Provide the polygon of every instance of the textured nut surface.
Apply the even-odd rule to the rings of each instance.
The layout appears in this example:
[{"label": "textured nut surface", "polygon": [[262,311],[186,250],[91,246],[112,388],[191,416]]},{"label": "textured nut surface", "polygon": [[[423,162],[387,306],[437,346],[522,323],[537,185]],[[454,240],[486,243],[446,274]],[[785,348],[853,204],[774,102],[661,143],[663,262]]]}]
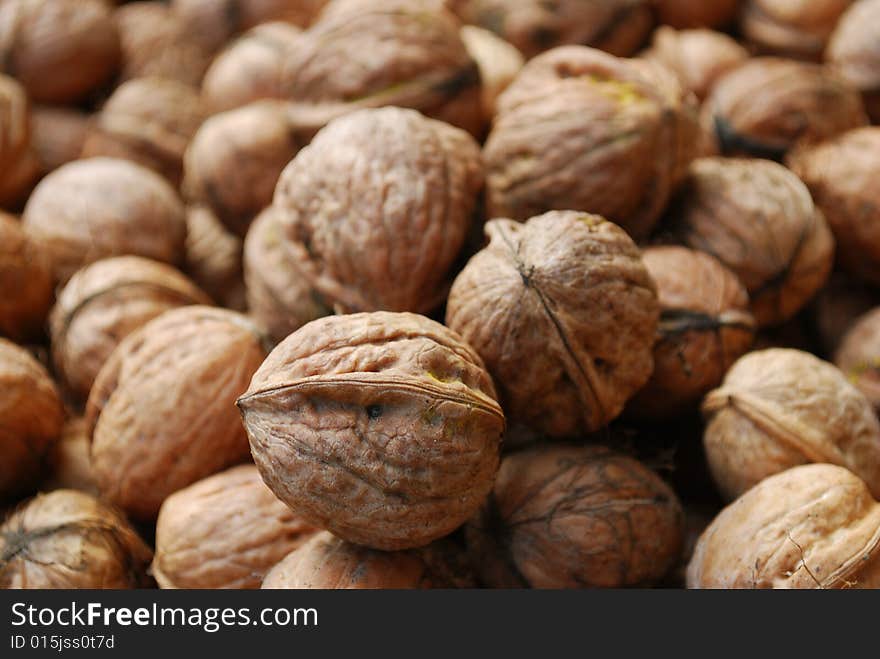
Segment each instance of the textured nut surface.
[{"label": "textured nut surface", "polygon": [[56,106],[38,106],[33,107],[31,117],[31,146],[40,164],[41,173],[46,174],[69,162],[80,158],[83,144],[89,128],[90,116],[79,110]]},{"label": "textured nut surface", "polygon": [[466,25],[461,28],[461,37],[467,49],[479,68],[482,85],[482,103],[487,122],[494,116],[497,98],[516,76],[524,65],[524,57],[515,47],[488,30],[470,25]]},{"label": "textured nut surface", "polygon": [[880,493],[880,425],[869,402],[835,366],[803,351],[777,348],[752,352],[739,359],[728,372],[721,387],[709,393],[702,404],[707,424],[704,435],[704,444],[710,469],[719,489],[726,498],[733,499],[763,479],[786,469],[809,462],[830,463],[846,467],[861,477],[873,492]]},{"label": "textured nut surface", "polygon": [[49,258],[41,247],[23,229],[17,219],[0,211],[0,335],[21,339],[29,337],[42,330],[53,296],[53,282]]},{"label": "textured nut surface", "polygon": [[217,302],[223,306],[240,312],[246,308],[242,264],[242,253],[243,247],[241,239],[227,230],[226,228],[208,208],[200,206],[189,206],[187,210],[187,228],[185,270],[190,277]]},{"label": "textured nut surface", "polygon": [[57,490],[47,494],[41,494],[25,503],[0,526],[0,587],[18,589],[122,589],[142,587],[149,583],[146,572],[152,552],[125,519],[116,511],[89,494],[70,490]]},{"label": "textured nut surface", "polygon": [[880,581],[880,506],[864,483],[849,471],[834,465],[818,464],[796,467],[766,479],[724,509],[701,536],[687,571],[688,588],[879,588]]},{"label": "textured nut surface", "polygon": [[674,188],[682,178],[697,146],[694,97],[685,94],[673,74],[651,61],[621,59],[586,47],[568,46],[552,50],[529,61],[518,76],[498,100],[498,113],[484,148],[487,170],[487,205],[490,216],[523,220],[549,210],[580,210],[599,214],[618,224],[637,239],[646,236],[662,212]]},{"label": "textured nut surface", "polygon": [[843,337],[834,357],[834,363],[846,376],[867,398],[876,409],[880,411],[880,309],[874,309],[858,319]]},{"label": "textured nut surface", "polygon": [[861,0],[852,4],[852,6],[841,18],[832,36],[826,52],[826,59],[843,77],[862,91],[867,109],[875,123],[880,122],[880,0]]},{"label": "textured nut surface", "polygon": [[238,400],[256,464],[269,487],[299,515],[349,541],[379,549],[402,549],[424,545],[457,529],[483,502],[497,471],[504,418],[490,378],[477,354],[453,331],[416,314],[377,312],[327,317],[308,323],[276,347],[253,377],[249,390]]},{"label": "textured nut surface", "polygon": [[713,0],[709,3],[705,0],[655,0],[654,3],[660,22],[676,28],[723,27],[733,22],[740,7],[740,0]]},{"label": "textured nut surface", "polygon": [[114,351],[97,376],[89,396],[86,415],[92,438],[92,458],[103,496],[137,519],[154,520],[164,499],[176,491],[204,477],[247,459],[247,440],[234,404],[265,355],[257,330],[246,317],[231,311],[199,306],[193,306],[167,311],[127,337]]},{"label": "textured nut surface", "polygon": [[50,332],[52,355],[56,371],[74,395],[85,400],[100,369],[120,342],[135,330],[166,311],[180,306],[211,303],[209,298],[185,276],[169,265],[135,256],[123,256],[98,261],[78,271],[60,292],[50,318]]},{"label": "textured nut surface", "polygon": [[495,487],[485,508],[466,527],[469,551],[480,578],[487,586],[549,588],[618,587],[651,584],[664,576],[677,559],[684,532],[683,511],[674,493],[658,476],[637,461],[598,446],[549,445],[509,455],[503,460]]},{"label": "textured nut surface", "polygon": [[620,413],[627,399],[646,383],[652,371],[652,350],[659,313],[655,285],[641,260],[638,248],[619,227],[599,217],[568,211],[552,211],[522,224],[509,220],[492,220],[485,227],[491,243],[470,260],[453,284],[447,307],[446,322],[480,354],[496,381],[505,410],[512,416],[547,434],[561,436],[583,433],[601,428]]},{"label": "textured nut surface", "polygon": [[49,491],[59,489],[71,489],[98,496],[99,490],[90,455],[90,438],[84,417],[72,417],[65,422],[60,438],[51,448],[47,456],[47,478],[41,483],[41,491]]},{"label": "textured nut surface", "polygon": [[853,4],[855,0],[745,0],[740,17],[740,28],[745,38],[757,46],[761,51],[798,58],[819,59],[831,34],[843,13]]},{"label": "textured nut surface", "polygon": [[161,588],[219,588],[250,589],[259,588],[266,572],[307,540],[317,530],[293,514],[265,485],[255,465],[241,465],[201,480],[171,495],[162,505],[156,526],[156,550],[152,566],[152,572]]},{"label": "textured nut surface", "polygon": [[355,112],[332,122],[283,170],[273,199],[283,227],[283,248],[310,286],[332,306],[343,312],[382,310],[428,313],[443,303],[449,285],[450,270],[463,247],[483,181],[483,169],[478,145],[467,133],[408,109],[385,108]]}]

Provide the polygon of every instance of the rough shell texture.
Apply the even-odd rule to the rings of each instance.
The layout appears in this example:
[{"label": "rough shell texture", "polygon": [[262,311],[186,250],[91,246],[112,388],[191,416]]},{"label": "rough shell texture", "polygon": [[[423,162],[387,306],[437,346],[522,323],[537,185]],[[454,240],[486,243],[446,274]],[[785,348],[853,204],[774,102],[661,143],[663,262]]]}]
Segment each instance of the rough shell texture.
[{"label": "rough shell texture", "polygon": [[474,586],[473,577],[452,542],[441,540],[422,548],[393,552],[383,552],[349,543],[326,532],[314,536],[305,544],[276,565],[263,580],[263,589],[400,589],[465,588]]},{"label": "rough shell texture", "polygon": [[805,59],[819,59],[832,32],[842,14],[853,4],[853,0],[746,0],[740,18],[740,27],[744,37],[764,52]]},{"label": "rough shell texture", "polygon": [[117,512],[91,495],[73,490],[57,490],[36,497],[21,506],[0,528],[0,588],[27,589],[122,589],[144,587],[150,582],[145,573],[151,557],[151,551],[125,519]]},{"label": "rough shell texture", "polygon": [[478,145],[467,133],[404,108],[384,108],[354,112],[331,123],[286,167],[279,180],[274,199],[284,231],[283,248],[310,286],[332,306],[343,312],[379,310],[429,312],[441,304],[448,290],[450,271],[465,242],[484,177]]},{"label": "rough shell texture", "polygon": [[862,91],[867,109],[875,123],[880,122],[880,0],[859,0],[843,16],[833,34],[826,53],[827,60],[846,79]]},{"label": "rough shell texture", "polygon": [[41,173],[46,175],[59,167],[80,157],[89,127],[90,116],[77,109],[53,106],[36,106],[32,109],[31,120],[32,133],[31,138],[31,146],[40,164]]},{"label": "rough shell texture", "polygon": [[880,410],[880,309],[874,309],[858,319],[844,336],[834,358],[834,362],[848,378],[867,398],[876,410]]},{"label": "rough shell texture", "polygon": [[676,561],[683,538],[684,524],[682,509],[672,489],[643,464],[599,446],[582,447],[551,445],[512,454],[504,459],[492,494],[482,512],[467,525],[468,548],[479,577],[489,587],[575,588],[636,586],[654,583],[663,577]]},{"label": "rough shell texture", "polygon": [[740,0],[653,0],[660,22],[676,28],[723,27],[733,22],[740,7]]},{"label": "rough shell texture", "polygon": [[233,464],[247,460],[248,442],[233,404],[265,356],[257,330],[247,318],[232,311],[194,306],[168,311],[127,337],[116,349],[100,371],[89,396],[86,415],[91,432],[93,462],[103,496],[137,519],[154,520],[164,499],[181,488]]},{"label": "rough shell texture", "polygon": [[30,97],[35,101],[63,103],[79,100],[102,84],[115,72],[119,58],[119,37],[112,19],[111,8],[102,0],[4,0],[0,10],[0,69],[16,77],[26,88]]},{"label": "rough shell texture", "polygon": [[49,259],[42,248],[24,231],[17,219],[0,211],[0,334],[18,340],[34,336],[42,330],[53,296],[53,281]]},{"label": "rough shell texture", "polygon": [[46,249],[52,261],[55,280],[63,284],[81,267],[100,259],[116,255],[132,254],[176,264],[183,261],[186,228],[184,208],[174,189],[160,175],[130,161],[108,158],[93,158],[68,163],[43,179],[30,197],[24,210],[23,222],[31,233]]},{"label": "rough shell texture", "polygon": [[707,254],[680,247],[650,247],[643,252],[643,260],[657,286],[661,314],[654,351],[654,371],[648,383],[631,402],[630,409],[642,416],[665,417],[677,414],[698,401],[707,392],[720,384],[729,367],[750,348],[756,331],[754,320],[749,311],[748,294],[735,275],[715,258]]},{"label": "rough shell texture", "polygon": [[820,141],[865,124],[867,119],[861,98],[856,88],[830,69],[814,64],[769,57],[758,57],[750,60],[717,80],[702,109],[702,127],[717,150],[726,155],[745,155],[780,160],[791,147],[800,142]]},{"label": "rough shell texture", "polygon": [[162,505],[156,526],[156,548],[152,572],[161,588],[205,589],[209,588],[258,589],[267,571],[302,544],[317,530],[296,517],[264,484],[256,467],[252,465],[241,465],[206,478],[173,494]]},{"label": "rough shell texture", "polygon": [[228,230],[208,208],[197,206],[190,206],[187,210],[187,231],[185,269],[191,278],[216,301],[224,307],[240,311],[246,309],[242,264],[242,240]]},{"label": "rough shell texture", "polygon": [[42,365],[24,349],[0,337],[0,456],[0,499],[19,493],[33,484],[40,474],[43,457],[60,435],[64,418],[64,411],[56,387]]},{"label": "rough shell texture", "polygon": [[864,479],[873,492],[880,493],[880,425],[869,402],[836,367],[805,352],[787,349],[769,349],[750,353],[738,360],[727,374],[721,387],[708,394],[703,403],[703,412],[707,422],[704,444],[710,469],[723,495],[729,499],[735,498],[766,477],[792,467],[810,462],[831,463],[846,467]]},{"label": "rough shell texture", "polygon": [[524,57],[515,47],[488,30],[470,25],[466,25],[461,28],[461,37],[467,49],[479,68],[482,85],[482,104],[487,123],[494,117],[497,97],[512,81],[520,71],[524,63]]},{"label": "rough shell texture", "polygon": [[810,300],[826,281],[832,268],[834,256],[834,240],[823,214],[814,205],[808,189],[791,171],[771,161],[747,159],[704,158],[695,161],[669,218],[671,232],[687,246],[713,255],[736,274],[750,293],[752,313],[760,326],[779,324],[790,318]]},{"label": "rough shell texture", "polygon": [[700,538],[687,572],[688,588],[771,588],[784,589],[847,588],[879,588],[880,583],[880,504],[874,500],[864,482],[847,470],[834,465],[819,464],[796,467],[766,479],[722,511]]},{"label": "rough shell texture", "polygon": [[238,401],[255,461],[269,487],[301,517],[349,541],[379,549],[403,549],[425,545],[457,528],[481,505],[492,486],[498,466],[504,418],[490,378],[477,354],[452,330],[416,314],[379,312],[325,317],[307,324],[276,347],[254,376],[249,389]]},{"label": "rough shell texture", "polygon": [[602,215],[621,226],[637,239],[649,233],[695,153],[697,129],[693,96],[685,95],[674,76],[666,68],[645,60],[623,60],[590,48],[570,46],[557,48],[528,62],[516,79],[498,99],[498,112],[484,150],[487,168],[487,204],[490,216],[523,220],[549,210],[581,210]]},{"label": "rough shell texture", "polygon": [[99,371],[117,345],[128,335],[165,311],[185,305],[209,304],[210,300],[200,289],[176,269],[166,264],[134,256],[123,256],[98,261],[77,272],[61,291],[50,318],[50,334],[53,359],[56,371],[72,393],[81,400],[86,398]]},{"label": "rough shell texture", "polygon": [[491,243],[473,258],[457,278],[450,293],[445,322],[477,350],[495,379],[504,408],[513,417],[548,435],[563,436],[598,430],[619,414],[628,398],[646,383],[653,369],[652,351],[659,312],[655,286],[633,241],[618,227],[600,218],[568,211],[553,211],[520,224],[511,220],[493,220],[485,226]]},{"label": "rough shell texture", "polygon": [[84,417],[73,417],[65,422],[60,439],[52,447],[47,457],[47,478],[41,484],[41,491],[49,491],[59,489],[72,489],[98,496],[99,490],[90,455],[90,440],[86,423]]},{"label": "rough shell texture", "polygon": [[811,147],[796,150],[788,159],[789,166],[807,185],[816,204],[824,214],[836,240],[838,261],[850,274],[880,286],[880,187],[877,183],[880,178],[880,127],[866,127],[847,132],[836,138]]}]

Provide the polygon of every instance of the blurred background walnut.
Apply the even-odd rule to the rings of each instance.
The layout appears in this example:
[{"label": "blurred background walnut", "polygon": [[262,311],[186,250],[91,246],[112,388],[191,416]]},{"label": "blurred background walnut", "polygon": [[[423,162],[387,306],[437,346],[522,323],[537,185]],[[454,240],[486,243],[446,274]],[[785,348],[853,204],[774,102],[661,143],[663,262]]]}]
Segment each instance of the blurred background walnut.
[{"label": "blurred background walnut", "polygon": [[878,412],[880,412],[880,309],[875,308],[857,319],[842,338],[834,357],[834,362],[854,385],[863,393]]},{"label": "blurred background walnut", "polygon": [[14,78],[0,74],[0,207],[7,209],[16,209],[25,198],[39,175],[38,162],[31,149],[31,125],[30,104],[24,87]]},{"label": "blurred background walnut", "polygon": [[867,110],[875,123],[880,123],[880,0],[859,0],[843,15],[832,37],[826,52],[826,61],[848,81],[862,92]]},{"label": "blurred background walnut", "polygon": [[29,236],[16,218],[0,211],[0,336],[6,336],[16,340],[33,338],[42,334],[46,318],[53,299],[53,279],[49,257],[37,243]]},{"label": "blurred background walnut", "polygon": [[470,25],[466,25],[461,28],[461,37],[469,53],[479,67],[482,87],[482,100],[483,110],[488,124],[494,115],[497,98],[518,74],[524,64],[524,57],[515,47],[488,30]]},{"label": "blurred background walnut", "polygon": [[721,28],[730,25],[735,19],[741,4],[740,0],[653,0],[658,19],[662,23],[679,29],[707,27],[714,28]]},{"label": "blurred background walnut", "polygon": [[808,319],[817,342],[820,355],[830,360],[840,345],[842,339],[859,317],[876,307],[880,307],[880,291],[842,272],[835,272],[817,295],[809,309]]},{"label": "blurred background walnut", "polygon": [[40,166],[40,174],[44,176],[63,165],[80,158],[91,120],[91,116],[78,109],[62,106],[36,105],[31,109],[31,147]]},{"label": "blurred background walnut", "polygon": [[197,285],[210,295],[212,299],[222,306],[237,311],[244,311],[246,307],[246,296],[243,277],[242,254],[243,247],[241,239],[232,233],[219,221],[211,210],[202,206],[195,205],[187,207],[187,227],[185,271]]},{"label": "blurred background walnut", "polygon": [[761,52],[811,60],[821,59],[825,46],[841,15],[853,4],[853,0],[745,0],[740,20],[740,27],[744,37],[758,48]]},{"label": "blurred background walnut", "polygon": [[84,417],[78,416],[67,419],[64,425],[61,436],[53,445],[47,455],[46,477],[40,485],[41,491],[50,491],[60,489],[71,489],[96,496],[100,494],[90,455],[90,439]]}]

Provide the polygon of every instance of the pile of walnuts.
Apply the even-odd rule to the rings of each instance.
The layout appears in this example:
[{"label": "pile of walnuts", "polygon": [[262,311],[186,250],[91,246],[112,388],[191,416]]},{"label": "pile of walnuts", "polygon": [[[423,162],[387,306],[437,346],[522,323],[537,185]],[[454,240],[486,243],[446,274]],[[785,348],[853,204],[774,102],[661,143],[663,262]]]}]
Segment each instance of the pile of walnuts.
[{"label": "pile of walnuts", "polygon": [[880,0],[557,0],[133,0],[3,0],[0,4],[0,511],[0,588],[871,588],[880,580]]}]

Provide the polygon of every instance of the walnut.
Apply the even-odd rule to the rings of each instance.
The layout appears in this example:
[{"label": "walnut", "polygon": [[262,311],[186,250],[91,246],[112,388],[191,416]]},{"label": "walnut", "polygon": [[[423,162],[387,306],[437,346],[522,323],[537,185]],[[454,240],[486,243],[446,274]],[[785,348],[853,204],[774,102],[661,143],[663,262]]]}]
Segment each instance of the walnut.
[{"label": "walnut", "polygon": [[678,29],[706,27],[718,28],[726,26],[733,22],[740,7],[740,0],[669,0],[654,0],[656,11],[660,22]]},{"label": "walnut", "polygon": [[297,272],[325,303],[341,312],[384,310],[426,313],[438,307],[445,298],[454,265],[467,236],[484,177],[478,145],[467,133],[408,109],[386,108],[354,112],[331,123],[284,169],[273,197],[282,225],[284,258],[292,260]]},{"label": "walnut", "polygon": [[491,380],[477,354],[452,331],[424,317],[408,313],[377,312],[328,317],[311,322],[278,344],[254,376],[249,389],[238,401],[256,464],[269,487],[302,518],[351,542],[386,550],[419,547],[450,533],[476,511],[491,488],[497,470],[504,419]]},{"label": "walnut", "polygon": [[834,357],[834,362],[847,377],[866,397],[876,410],[880,411],[880,308],[875,308],[859,318],[844,335]]},{"label": "walnut", "polygon": [[669,227],[673,235],[685,245],[713,255],[738,276],[751,295],[751,310],[760,327],[779,324],[790,318],[808,302],[827,280],[833,264],[834,240],[822,213],[814,205],[808,189],[791,171],[771,161],[748,159],[704,158],[693,162],[689,177],[669,215]]},{"label": "walnut", "polygon": [[182,176],[184,151],[204,119],[199,93],[189,86],[174,80],[153,77],[134,79],[119,85],[96,116],[83,146],[83,158],[104,156],[131,160],[164,176],[173,186],[178,187]]},{"label": "walnut", "polygon": [[704,99],[718,78],[745,62],[749,56],[748,51],[726,34],[705,29],[675,30],[669,27],[661,27],[654,34],[651,49],[643,55],[666,66],[675,73],[682,87],[693,92],[700,99]]},{"label": "walnut", "polygon": [[520,224],[511,220],[494,220],[485,225],[490,244],[471,260],[452,285],[445,321],[481,355],[498,386],[503,407],[511,417],[553,437],[580,434],[602,428],[619,414],[627,400],[648,381],[653,367],[652,351],[659,312],[655,286],[635,244],[621,229],[600,217],[567,211],[553,211]]},{"label": "walnut", "polygon": [[45,177],[34,190],[24,209],[23,222],[32,235],[43,244],[51,258],[56,281],[63,284],[80,268],[99,259],[117,255],[132,254],[176,264],[183,261],[186,228],[184,207],[173,188],[159,175],[135,163],[114,158],[93,158],[68,163]]},{"label": "walnut", "polygon": [[34,484],[40,474],[43,457],[60,435],[64,418],[64,411],[55,385],[43,366],[24,349],[0,337],[0,456],[0,499],[21,493]]},{"label": "walnut", "polygon": [[707,422],[704,443],[710,470],[722,494],[732,500],[768,476],[795,466],[811,462],[831,463],[847,467],[864,479],[873,492],[880,493],[880,425],[868,400],[851,384],[840,370],[808,353],[789,349],[768,349],[750,353],[738,360],[727,374],[721,387],[709,393],[703,401],[703,412]]},{"label": "walnut", "polygon": [[657,285],[661,313],[654,353],[654,371],[648,383],[631,402],[630,409],[639,415],[657,418],[673,416],[686,410],[710,390],[719,385],[731,364],[749,350],[755,335],[755,322],[749,311],[747,292],[734,274],[713,257],[704,253],[674,246],[647,248],[642,255],[645,265]]},{"label": "walnut", "polygon": [[210,304],[209,298],[185,276],[170,265],[135,256],[123,256],[97,261],[78,271],[63,288],[51,313],[50,331],[52,354],[56,372],[76,398],[84,400],[88,395],[97,374],[112,352],[125,337],[165,311],[186,305]]},{"label": "walnut", "polygon": [[379,551],[349,543],[325,531],[314,536],[304,545],[287,556],[268,573],[261,587],[265,589],[402,589],[469,588],[474,586],[473,577],[451,541],[441,540],[422,548],[391,552]]},{"label": "walnut", "polygon": [[111,9],[104,0],[4,0],[0,9],[0,69],[15,76],[26,88],[31,99],[38,102],[66,103],[80,100],[108,80],[116,70],[119,58],[119,37],[111,16]]},{"label": "walnut", "polygon": [[229,232],[209,209],[199,206],[190,206],[187,210],[187,230],[185,270],[193,280],[215,300],[223,306],[241,312],[246,308],[242,261],[242,242],[240,238]]},{"label": "walnut", "polygon": [[163,501],[174,492],[218,471],[248,459],[247,439],[234,406],[235,398],[247,388],[250,378],[265,356],[258,331],[246,317],[228,310],[199,306],[191,306],[167,311],[124,339],[101,369],[90,392],[86,414],[92,440],[92,460],[103,496],[139,520],[154,521]]},{"label": "walnut", "polygon": [[859,317],[876,307],[880,306],[880,292],[869,286],[841,272],[834,272],[826,285],[817,295],[810,309],[810,328],[819,344],[819,351],[828,356],[833,355],[837,350],[845,334]]},{"label": "walnut", "polygon": [[860,479],[844,468],[826,463],[796,467],[766,479],[724,509],[701,536],[687,571],[688,588],[793,588],[802,589],[825,588],[880,588],[880,506]]},{"label": "walnut", "polygon": [[265,486],[255,465],[241,465],[206,478],[172,494],[161,506],[156,529],[156,551],[152,566],[152,572],[161,588],[205,589],[209,588],[258,589],[266,572],[292,551],[304,543],[317,530],[298,518]]},{"label": "walnut", "polygon": [[497,98],[516,76],[524,64],[523,55],[513,46],[497,36],[491,31],[471,25],[466,25],[461,28],[461,37],[468,51],[478,66],[482,83],[482,104],[487,123],[494,116]]},{"label": "walnut", "polygon": [[504,459],[493,491],[482,511],[465,527],[469,550],[479,577],[490,587],[572,588],[637,586],[658,582],[675,564],[683,540],[684,522],[681,507],[672,489],[642,463],[599,446],[548,445],[511,454]]},{"label": "walnut", "polygon": [[826,52],[826,59],[842,76],[862,92],[867,110],[875,123],[880,123],[880,0],[861,0],[852,4],[852,6],[842,17],[832,36]]},{"label": "walnut", "polygon": [[842,14],[853,4],[853,0],[745,0],[740,17],[740,28],[744,37],[761,51],[790,57],[813,60],[820,59],[830,36]]},{"label": "walnut", "polygon": [[783,158],[790,148],[801,142],[817,142],[865,124],[867,120],[859,93],[852,85],[830,69],[815,64],[770,57],[759,57],[750,60],[717,80],[703,106],[701,117],[703,129],[717,151],[726,155],[746,155],[777,160]]},{"label": "walnut", "polygon": [[0,212],[0,334],[18,340],[34,337],[42,331],[53,297],[53,282],[49,258],[35,241],[25,232],[15,217]]},{"label": "walnut", "polygon": [[29,589],[116,589],[144,587],[150,583],[145,570],[151,558],[151,551],[123,516],[91,495],[73,490],[57,490],[47,494],[41,494],[22,505],[0,528],[0,588]]},{"label": "walnut", "polygon": [[31,120],[31,146],[40,164],[41,175],[48,174],[63,165],[76,160],[80,157],[89,127],[90,117],[82,111],[72,108],[53,106],[39,106],[32,107]]},{"label": "walnut", "polygon": [[41,490],[46,491],[61,489],[72,489],[98,496],[99,490],[90,455],[90,440],[86,423],[84,417],[75,417],[67,420],[64,425],[60,439],[52,446],[47,456],[47,477],[41,485]]},{"label": "walnut", "polygon": [[[39,174],[37,162],[31,147],[31,131],[30,106],[25,88],[13,78],[0,74],[0,204],[3,208],[12,209],[25,199]],[[0,24],[0,41],[2,41],[2,24]]]},{"label": "walnut", "polygon": [[691,95],[685,95],[674,76],[665,68],[645,60],[626,60],[577,45],[554,49],[529,61],[515,80],[499,98],[496,118],[484,149],[487,168],[487,204],[490,216],[523,220],[549,210],[581,210],[599,214],[616,223],[637,239],[646,236],[662,213],[670,195],[683,176],[696,148],[695,101]]}]

